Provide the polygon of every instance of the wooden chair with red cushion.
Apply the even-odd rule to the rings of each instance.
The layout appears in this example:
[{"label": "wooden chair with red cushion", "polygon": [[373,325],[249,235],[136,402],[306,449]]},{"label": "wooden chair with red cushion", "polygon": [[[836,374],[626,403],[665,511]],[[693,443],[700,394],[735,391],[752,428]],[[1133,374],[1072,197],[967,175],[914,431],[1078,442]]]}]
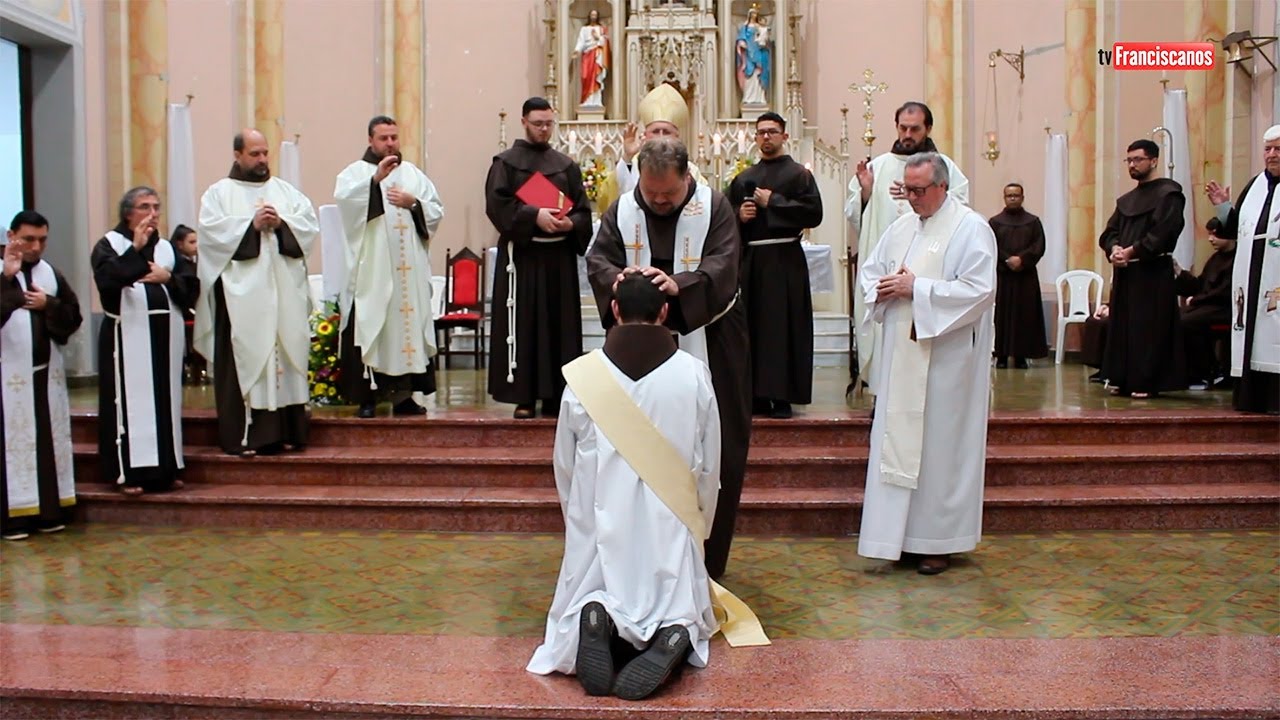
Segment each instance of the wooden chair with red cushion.
[{"label": "wooden chair with red cushion", "polygon": [[448,368],[448,357],[460,353],[450,349],[451,330],[462,328],[472,330],[475,335],[473,354],[477,370],[484,367],[485,326],[485,263],[483,258],[466,247],[455,254],[446,253],[446,276],[444,313],[434,321],[437,337],[438,355],[442,360],[442,366]]}]

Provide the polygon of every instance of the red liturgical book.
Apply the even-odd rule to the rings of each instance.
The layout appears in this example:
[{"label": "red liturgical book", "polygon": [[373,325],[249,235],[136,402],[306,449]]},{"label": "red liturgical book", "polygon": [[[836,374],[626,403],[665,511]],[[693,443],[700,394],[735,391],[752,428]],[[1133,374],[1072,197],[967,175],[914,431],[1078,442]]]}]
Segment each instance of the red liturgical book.
[{"label": "red liturgical book", "polygon": [[570,199],[561,191],[544,175],[540,172],[535,171],[520,189],[516,193],[516,197],[526,204],[540,208],[548,208],[553,210],[556,217],[560,219],[573,209],[574,205]]}]

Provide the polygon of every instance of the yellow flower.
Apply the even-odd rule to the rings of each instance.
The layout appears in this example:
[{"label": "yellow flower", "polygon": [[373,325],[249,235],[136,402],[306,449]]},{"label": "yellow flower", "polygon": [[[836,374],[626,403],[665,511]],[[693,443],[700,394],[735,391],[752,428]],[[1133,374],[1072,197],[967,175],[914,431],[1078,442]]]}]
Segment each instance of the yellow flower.
[{"label": "yellow flower", "polygon": [[315,385],[315,392],[318,394],[326,394],[328,387],[326,383],[321,382]]},{"label": "yellow flower", "polygon": [[328,390],[327,395],[330,397],[336,397],[337,393],[337,391],[336,387],[330,387]]},{"label": "yellow flower", "polygon": [[325,320],[317,324],[317,333],[323,337],[332,334],[334,327],[329,321]]},{"label": "yellow flower", "polygon": [[308,382],[312,384],[315,380],[315,375],[314,371],[308,371]]},{"label": "yellow flower", "polygon": [[322,348],[321,344],[317,342],[312,344],[311,348],[312,352],[317,353],[321,352]]},{"label": "yellow flower", "polygon": [[337,359],[335,355],[329,355],[327,359],[327,363],[331,364],[335,363]]}]

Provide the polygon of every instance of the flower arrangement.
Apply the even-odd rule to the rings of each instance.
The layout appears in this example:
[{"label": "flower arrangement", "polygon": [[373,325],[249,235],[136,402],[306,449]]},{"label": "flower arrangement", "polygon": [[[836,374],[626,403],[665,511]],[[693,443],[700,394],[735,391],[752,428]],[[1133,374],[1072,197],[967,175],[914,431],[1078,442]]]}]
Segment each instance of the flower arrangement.
[{"label": "flower arrangement", "polygon": [[722,191],[727,193],[730,185],[737,175],[756,164],[748,155],[740,155],[734,161],[726,173]]},{"label": "flower arrangement", "polygon": [[338,391],[337,384],[341,374],[338,362],[339,344],[339,314],[336,300],[324,301],[320,309],[313,314],[310,320],[312,342],[310,347],[308,378],[311,402],[317,405],[338,405],[344,403]]},{"label": "flower arrangement", "polygon": [[608,176],[606,166],[602,159],[597,158],[583,164],[581,168],[584,191],[589,200],[593,203],[597,201],[601,189]]}]

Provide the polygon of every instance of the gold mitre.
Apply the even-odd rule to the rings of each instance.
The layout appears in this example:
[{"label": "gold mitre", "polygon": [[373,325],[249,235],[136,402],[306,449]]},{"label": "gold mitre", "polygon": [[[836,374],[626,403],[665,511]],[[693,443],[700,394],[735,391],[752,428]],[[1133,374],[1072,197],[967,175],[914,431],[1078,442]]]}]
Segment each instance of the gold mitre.
[{"label": "gold mitre", "polygon": [[688,107],[684,97],[670,84],[662,83],[649,92],[640,102],[638,108],[639,119],[643,128],[654,122],[661,121],[670,122],[679,129],[683,138],[689,118]]}]

